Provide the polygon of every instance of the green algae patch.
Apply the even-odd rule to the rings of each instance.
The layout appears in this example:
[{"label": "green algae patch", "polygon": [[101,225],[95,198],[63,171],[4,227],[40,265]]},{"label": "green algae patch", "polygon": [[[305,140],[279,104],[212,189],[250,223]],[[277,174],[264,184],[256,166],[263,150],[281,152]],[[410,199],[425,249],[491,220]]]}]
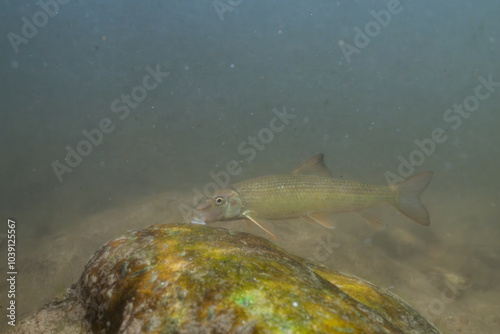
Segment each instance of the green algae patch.
[{"label": "green algae patch", "polygon": [[[128,233],[103,245],[89,261],[78,282],[74,284],[63,301],[45,307],[53,312],[61,312],[61,322],[65,312],[72,308],[79,310],[81,325],[72,330],[65,324],[43,322],[45,328],[37,327],[38,332],[58,331],[63,327],[66,333],[133,333],[138,332],[161,333],[440,333],[408,305],[395,296],[363,280],[311,264],[286,252],[267,240],[250,234],[230,232],[221,228],[181,224],[175,225],[155,225]],[[27,332],[43,313],[39,312],[21,324]],[[79,324],[72,317],[71,324]]]},{"label": "green algae patch", "polygon": [[434,333],[435,328],[423,318],[420,314],[394,294],[384,289],[378,287],[366,281],[354,276],[345,274],[334,270],[329,270],[321,266],[317,266],[309,263],[308,265],[312,268],[320,275],[338,287],[352,298],[366,305],[386,319],[400,328],[406,333]]}]

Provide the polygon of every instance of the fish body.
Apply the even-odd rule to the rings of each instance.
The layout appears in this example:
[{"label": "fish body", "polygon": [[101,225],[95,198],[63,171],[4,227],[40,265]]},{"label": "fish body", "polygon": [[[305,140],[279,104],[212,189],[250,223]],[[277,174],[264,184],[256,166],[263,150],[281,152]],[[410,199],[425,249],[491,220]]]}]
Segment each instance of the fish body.
[{"label": "fish body", "polygon": [[382,223],[378,217],[369,211],[370,208],[382,205],[392,205],[409,218],[422,225],[430,225],[430,219],[427,211],[420,201],[420,195],[431,180],[433,172],[423,172],[395,185],[376,185],[341,179],[335,179],[323,161],[323,154],[319,154],[310,159],[291,173],[265,176],[251,179],[238,183],[217,192],[212,198],[203,198],[195,208],[192,215],[192,222],[203,224],[223,220],[248,219],[262,228],[274,238],[277,238],[263,226],[262,222],[266,220],[281,219],[303,217],[308,220],[316,222],[328,228],[334,228],[333,223],[325,218],[324,214],[343,212],[355,212],[359,214],[370,224],[376,227],[381,227]]},{"label": "fish body", "polygon": [[314,175],[292,174],[280,174],[260,177],[234,184],[232,188],[238,192],[243,206],[247,210],[255,211],[259,217],[266,219],[276,219],[300,217],[317,212],[335,212],[358,211],[365,208],[385,204],[392,204],[395,199],[395,193],[390,187],[367,184],[357,182]]}]

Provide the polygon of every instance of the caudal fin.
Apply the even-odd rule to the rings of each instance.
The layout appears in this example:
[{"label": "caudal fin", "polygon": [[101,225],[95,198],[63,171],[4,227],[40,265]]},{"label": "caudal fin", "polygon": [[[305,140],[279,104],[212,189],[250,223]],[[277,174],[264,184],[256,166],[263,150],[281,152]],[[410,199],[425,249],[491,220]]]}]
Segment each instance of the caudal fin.
[{"label": "caudal fin", "polygon": [[432,178],[433,172],[427,171],[415,175],[396,185],[396,190],[397,196],[395,205],[399,211],[415,222],[426,226],[430,225],[430,220],[429,213],[420,201],[420,195],[427,186]]}]

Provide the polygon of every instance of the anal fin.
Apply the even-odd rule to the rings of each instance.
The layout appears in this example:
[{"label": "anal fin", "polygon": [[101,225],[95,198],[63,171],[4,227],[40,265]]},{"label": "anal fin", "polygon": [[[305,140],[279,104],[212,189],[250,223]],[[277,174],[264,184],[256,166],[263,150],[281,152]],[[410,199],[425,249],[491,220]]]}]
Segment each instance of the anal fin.
[{"label": "anal fin", "polygon": [[335,223],[327,214],[321,213],[311,213],[302,217],[304,218],[310,222],[314,222],[319,224],[327,228],[331,229],[335,229],[336,227]]},{"label": "anal fin", "polygon": [[371,226],[376,229],[381,230],[385,228],[385,225],[381,218],[380,218],[378,214],[371,212],[367,209],[365,209],[358,212],[357,213]]}]

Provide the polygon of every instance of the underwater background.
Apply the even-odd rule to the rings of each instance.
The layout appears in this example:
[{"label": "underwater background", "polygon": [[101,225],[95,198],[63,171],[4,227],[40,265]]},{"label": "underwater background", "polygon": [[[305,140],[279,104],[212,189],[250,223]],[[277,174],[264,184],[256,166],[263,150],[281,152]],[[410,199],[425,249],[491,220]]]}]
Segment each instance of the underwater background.
[{"label": "underwater background", "polygon": [[[500,221],[500,151],[500,2],[491,0],[473,1],[265,1],[261,0],[155,1],[107,1],[47,0],[23,2],[5,1],[0,2],[0,94],[1,98],[0,231],[0,271],[7,273],[7,241],[8,219],[16,221],[16,311],[18,321],[42,306],[77,279],[90,255],[104,242],[128,230],[153,224],[185,221],[186,213],[201,197],[224,185],[263,175],[289,172],[315,154],[324,153],[326,163],[336,177],[380,184],[396,182],[418,172],[433,170],[434,177],[421,199],[431,214],[431,227],[417,225],[390,208],[382,211],[387,227],[381,231],[372,228],[355,215],[337,215],[335,231],[297,219],[277,221],[271,227],[283,249],[321,264],[358,276],[390,290],[405,299],[445,333],[498,333],[500,329]],[[214,223],[218,226],[269,237],[260,228],[239,221]],[[0,281],[1,331],[7,328],[8,282]],[[227,163],[237,161],[239,169],[230,175]]]}]

